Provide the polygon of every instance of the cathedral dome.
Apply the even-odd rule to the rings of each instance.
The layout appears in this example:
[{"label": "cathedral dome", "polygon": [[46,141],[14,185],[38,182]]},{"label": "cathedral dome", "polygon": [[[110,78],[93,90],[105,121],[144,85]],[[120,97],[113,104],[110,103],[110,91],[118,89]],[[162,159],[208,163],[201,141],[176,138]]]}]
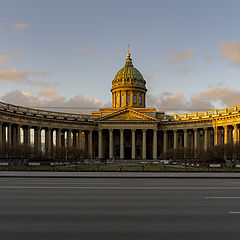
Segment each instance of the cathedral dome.
[{"label": "cathedral dome", "polygon": [[130,54],[128,54],[126,61],[126,63],[124,67],[120,70],[118,72],[115,77],[113,81],[113,85],[116,84],[121,84],[130,83],[135,84],[133,83],[141,84],[145,85],[146,83],[141,73],[134,67],[132,63],[132,59],[130,58]]},{"label": "cathedral dome", "polygon": [[147,91],[146,86],[146,82],[143,77],[141,73],[133,66],[131,57],[130,53],[128,53],[125,65],[116,75],[113,81],[112,82],[112,86],[111,90],[112,94],[112,107],[116,108],[121,107],[141,107],[141,108],[145,107],[145,95]]}]

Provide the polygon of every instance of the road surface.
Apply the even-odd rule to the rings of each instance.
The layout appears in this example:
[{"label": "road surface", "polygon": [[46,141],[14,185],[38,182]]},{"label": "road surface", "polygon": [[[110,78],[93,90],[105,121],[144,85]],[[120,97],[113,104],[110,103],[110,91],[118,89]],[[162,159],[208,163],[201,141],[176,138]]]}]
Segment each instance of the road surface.
[{"label": "road surface", "polygon": [[155,178],[143,179],[113,178],[31,178],[0,178],[0,240],[7,240],[44,240],[83,240],[107,239],[116,240],[120,239],[129,240],[153,239],[176,240],[192,240],[199,239],[203,240],[240,239],[240,180],[236,179],[159,179]]}]

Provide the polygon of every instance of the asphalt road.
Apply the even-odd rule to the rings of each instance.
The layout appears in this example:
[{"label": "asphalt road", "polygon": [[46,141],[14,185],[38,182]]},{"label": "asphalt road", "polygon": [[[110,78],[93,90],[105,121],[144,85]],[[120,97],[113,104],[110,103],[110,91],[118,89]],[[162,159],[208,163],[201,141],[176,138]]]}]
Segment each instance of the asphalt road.
[{"label": "asphalt road", "polygon": [[240,180],[236,179],[134,179],[114,178],[110,179],[100,178],[82,178],[78,179],[56,178],[2,178],[0,182],[0,240],[7,240],[39,240],[43,240],[108,239],[115,240],[119,239],[130,240],[152,239],[177,240],[199,239],[203,240],[240,239]]}]

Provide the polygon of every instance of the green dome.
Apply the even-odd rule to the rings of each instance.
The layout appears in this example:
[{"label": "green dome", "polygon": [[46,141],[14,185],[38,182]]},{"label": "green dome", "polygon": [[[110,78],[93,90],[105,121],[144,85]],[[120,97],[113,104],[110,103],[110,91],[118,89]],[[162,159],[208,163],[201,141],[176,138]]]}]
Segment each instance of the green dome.
[{"label": "green dome", "polygon": [[135,68],[133,67],[132,60],[130,57],[130,54],[128,54],[128,58],[126,59],[126,63],[124,67],[117,73],[114,79],[114,82],[130,79],[133,80],[141,80],[145,82],[143,77],[141,73]]}]

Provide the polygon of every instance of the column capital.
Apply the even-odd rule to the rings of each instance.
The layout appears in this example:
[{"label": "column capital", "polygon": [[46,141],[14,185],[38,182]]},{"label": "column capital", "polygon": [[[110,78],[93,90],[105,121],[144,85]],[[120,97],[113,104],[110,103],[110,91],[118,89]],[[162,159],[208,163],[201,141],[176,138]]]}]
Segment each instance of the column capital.
[{"label": "column capital", "polygon": [[147,129],[142,129],[142,132],[145,133],[147,132]]},{"label": "column capital", "polygon": [[132,132],[135,132],[137,130],[135,129],[131,129]]}]

